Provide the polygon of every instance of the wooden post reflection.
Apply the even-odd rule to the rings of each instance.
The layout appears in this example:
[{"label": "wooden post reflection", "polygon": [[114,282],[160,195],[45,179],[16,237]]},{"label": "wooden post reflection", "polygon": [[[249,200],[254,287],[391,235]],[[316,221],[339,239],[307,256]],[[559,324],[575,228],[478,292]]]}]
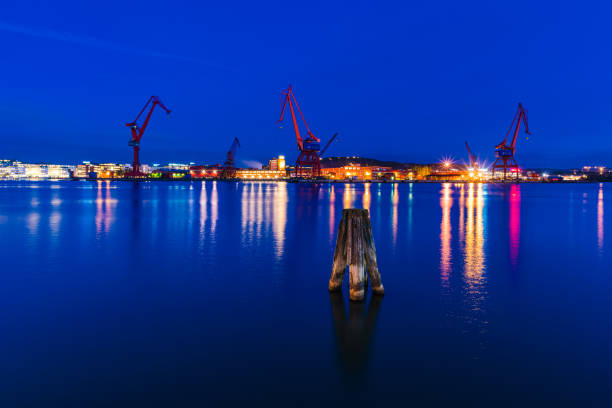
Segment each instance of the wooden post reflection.
[{"label": "wooden post reflection", "polygon": [[341,292],[330,292],[330,301],[338,351],[342,368],[350,373],[358,373],[363,372],[366,367],[372,342],[374,335],[376,320],[382,303],[383,298],[379,296],[372,296],[370,302],[367,306],[365,302],[349,302],[349,310],[347,316],[344,300]]}]

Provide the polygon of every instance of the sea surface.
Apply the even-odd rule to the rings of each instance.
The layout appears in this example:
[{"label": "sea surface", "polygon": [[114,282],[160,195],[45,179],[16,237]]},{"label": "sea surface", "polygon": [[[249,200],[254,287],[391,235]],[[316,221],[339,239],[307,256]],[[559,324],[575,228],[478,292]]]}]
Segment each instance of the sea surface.
[{"label": "sea surface", "polygon": [[[0,182],[0,405],[53,407],[126,406],[208,406],[240,404],[244,406],[339,406],[346,402],[356,406],[433,406],[460,402],[483,406],[609,406],[612,359],[612,184],[302,184],[251,182],[63,182]],[[385,297],[367,295],[365,303],[349,303],[347,282],[341,295],[327,292],[337,229],[344,208],[369,208]]]}]

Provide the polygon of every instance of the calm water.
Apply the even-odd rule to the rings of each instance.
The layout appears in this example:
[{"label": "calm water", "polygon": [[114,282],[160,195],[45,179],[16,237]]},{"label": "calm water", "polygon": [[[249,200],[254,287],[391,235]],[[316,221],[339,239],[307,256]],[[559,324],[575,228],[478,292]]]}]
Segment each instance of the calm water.
[{"label": "calm water", "polygon": [[[393,184],[376,185],[313,185],[244,183],[0,182],[0,253],[3,268],[0,277],[0,395],[2,406],[139,406],[204,406],[221,401],[313,406],[347,400],[365,405],[401,400],[432,404],[459,400],[498,405],[564,401],[581,405],[607,405],[612,357],[612,184],[515,185]],[[330,296],[327,290],[337,227],[343,207],[369,207],[386,296],[349,305],[347,287],[343,296]]]}]

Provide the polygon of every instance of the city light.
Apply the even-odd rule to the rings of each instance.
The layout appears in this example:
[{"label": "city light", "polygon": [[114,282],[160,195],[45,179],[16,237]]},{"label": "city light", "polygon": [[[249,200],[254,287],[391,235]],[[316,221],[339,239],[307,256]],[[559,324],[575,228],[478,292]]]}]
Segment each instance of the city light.
[{"label": "city light", "polygon": [[[327,180],[331,182],[336,181],[349,180],[354,182],[367,181],[379,182],[390,181],[409,181],[476,182],[494,182],[502,178],[499,169],[493,172],[483,160],[476,167],[457,163],[451,157],[445,157],[437,163],[421,165],[402,166],[401,168],[366,165],[345,161],[335,167],[322,167],[320,181]],[[230,178],[220,164],[199,165],[179,163],[140,165],[141,179],[164,180],[222,179],[275,180],[286,180],[296,176],[293,167],[286,167],[283,154],[268,160],[266,166],[254,161],[253,168],[235,168]],[[132,164],[104,163],[95,163],[84,161],[77,165],[26,163],[0,158],[0,179],[9,180],[109,180],[130,178]],[[518,180],[534,182],[576,182],[590,179],[600,181],[612,178],[612,171],[608,168],[598,165],[562,171],[551,174],[547,171],[511,168],[507,171]]]}]

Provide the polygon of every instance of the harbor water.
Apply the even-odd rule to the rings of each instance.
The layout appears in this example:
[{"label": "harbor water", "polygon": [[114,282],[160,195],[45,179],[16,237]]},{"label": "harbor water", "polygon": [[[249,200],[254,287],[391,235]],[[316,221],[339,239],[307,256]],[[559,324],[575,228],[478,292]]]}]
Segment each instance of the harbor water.
[{"label": "harbor water", "polygon": [[[609,369],[612,365],[612,184],[305,184],[250,182],[4,182],[0,183],[0,334],[0,402],[5,406],[199,406],[238,403],[279,406],[332,406],[344,401],[359,406],[401,404],[433,405],[456,401],[488,406],[562,403],[583,406],[609,406]],[[367,208],[370,212],[379,265],[386,294],[381,299],[368,293],[364,303],[349,303],[347,281],[343,293],[330,295],[327,289],[337,229],[343,208]]]}]

